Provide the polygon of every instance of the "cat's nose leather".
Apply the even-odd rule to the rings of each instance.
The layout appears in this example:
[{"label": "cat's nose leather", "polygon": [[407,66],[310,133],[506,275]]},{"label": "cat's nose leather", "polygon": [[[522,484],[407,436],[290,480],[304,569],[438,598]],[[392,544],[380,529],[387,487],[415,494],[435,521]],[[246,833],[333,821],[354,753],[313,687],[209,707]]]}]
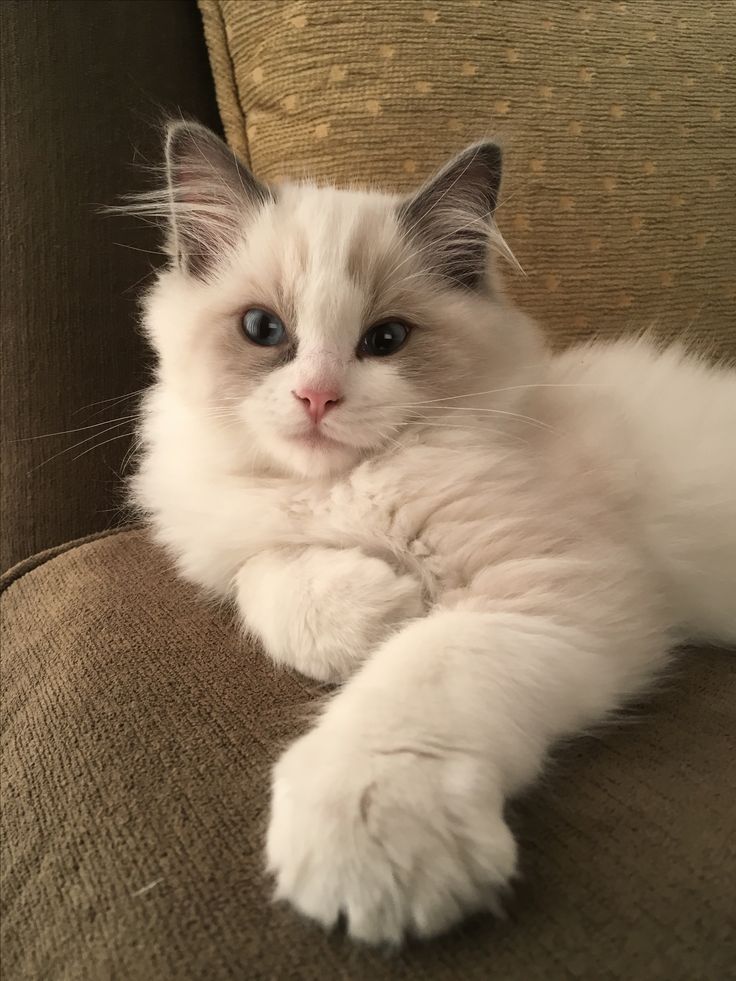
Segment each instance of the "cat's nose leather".
[{"label": "cat's nose leather", "polygon": [[332,408],[340,402],[342,398],[341,393],[334,389],[317,389],[305,387],[293,391],[293,395],[301,401],[310,417],[315,424],[319,423],[328,410]]}]

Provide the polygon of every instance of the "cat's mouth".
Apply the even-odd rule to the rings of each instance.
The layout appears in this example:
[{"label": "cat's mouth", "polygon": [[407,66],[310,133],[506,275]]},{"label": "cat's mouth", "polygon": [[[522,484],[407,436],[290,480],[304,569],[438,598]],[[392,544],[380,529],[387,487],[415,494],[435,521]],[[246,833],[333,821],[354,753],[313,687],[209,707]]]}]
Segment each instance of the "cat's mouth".
[{"label": "cat's mouth", "polygon": [[328,435],[319,429],[315,428],[306,432],[302,432],[289,435],[289,440],[304,446],[317,449],[344,448],[344,443]]}]

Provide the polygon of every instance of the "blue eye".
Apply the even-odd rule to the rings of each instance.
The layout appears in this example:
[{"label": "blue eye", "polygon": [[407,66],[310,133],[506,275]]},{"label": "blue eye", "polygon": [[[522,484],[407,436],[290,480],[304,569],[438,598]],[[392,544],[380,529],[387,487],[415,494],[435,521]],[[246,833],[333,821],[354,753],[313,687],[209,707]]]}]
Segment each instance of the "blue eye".
[{"label": "blue eye", "polygon": [[363,337],[359,345],[358,352],[361,356],[380,357],[388,356],[397,352],[405,343],[409,335],[409,328],[400,321],[386,321],[370,328]]},{"label": "blue eye", "polygon": [[257,308],[252,308],[245,313],[242,321],[244,333],[250,341],[261,346],[275,346],[283,342],[286,338],[286,330],[280,319],[275,315],[265,310]]}]

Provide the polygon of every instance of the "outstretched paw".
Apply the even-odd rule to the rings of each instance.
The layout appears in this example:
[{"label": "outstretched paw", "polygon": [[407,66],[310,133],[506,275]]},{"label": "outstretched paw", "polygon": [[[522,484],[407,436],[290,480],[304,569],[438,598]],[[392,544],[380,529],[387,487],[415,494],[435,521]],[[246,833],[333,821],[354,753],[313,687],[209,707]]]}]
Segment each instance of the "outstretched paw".
[{"label": "outstretched paw", "polygon": [[276,898],[286,899],[301,912],[329,928],[343,915],[351,937],[370,943],[399,943],[408,934],[425,937],[440,933],[473,911],[496,908],[499,895],[516,869],[516,844],[501,814],[502,801],[481,760],[461,752],[437,752],[407,746],[368,749],[346,741],[336,729],[324,723],[290,747],[274,769],[272,812],[267,844],[268,867],[277,880]]}]

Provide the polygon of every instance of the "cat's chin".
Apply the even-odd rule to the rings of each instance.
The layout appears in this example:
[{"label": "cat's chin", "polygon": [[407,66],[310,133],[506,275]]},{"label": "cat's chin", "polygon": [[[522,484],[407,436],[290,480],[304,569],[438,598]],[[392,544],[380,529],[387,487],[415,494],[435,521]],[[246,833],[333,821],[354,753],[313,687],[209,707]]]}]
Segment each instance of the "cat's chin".
[{"label": "cat's chin", "polygon": [[344,472],[352,468],[362,456],[360,449],[318,433],[310,433],[305,435],[293,436],[282,436],[269,442],[267,450],[270,456],[283,468],[292,473],[301,477],[322,477]]}]

